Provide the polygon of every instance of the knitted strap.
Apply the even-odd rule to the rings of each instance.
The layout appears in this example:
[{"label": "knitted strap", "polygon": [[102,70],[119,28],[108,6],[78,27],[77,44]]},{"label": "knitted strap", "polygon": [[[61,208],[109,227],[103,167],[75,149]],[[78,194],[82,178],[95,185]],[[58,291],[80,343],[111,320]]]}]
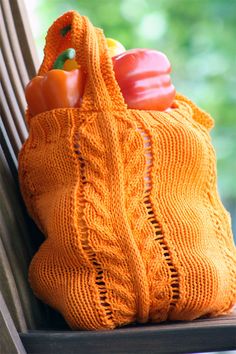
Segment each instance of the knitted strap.
[{"label": "knitted strap", "polygon": [[201,124],[206,128],[209,130],[211,130],[214,126],[214,121],[213,119],[208,113],[201,109],[193,102],[188,98],[183,95],[179,93],[177,93],[176,96],[176,100],[180,102],[184,102],[188,104],[192,111],[191,113],[194,120]]},{"label": "knitted strap", "polygon": [[87,17],[79,15],[76,11],[69,11],[57,19],[48,30],[44,52],[44,59],[39,71],[39,75],[44,75],[47,71],[51,70],[55,60],[60,53],[67,48],[72,47],[76,50],[76,59],[87,75],[86,82],[86,86],[83,99],[82,109],[109,110],[122,110],[127,108],[114,75],[112,61],[109,55],[105,37],[101,29],[95,28],[91,23]]}]

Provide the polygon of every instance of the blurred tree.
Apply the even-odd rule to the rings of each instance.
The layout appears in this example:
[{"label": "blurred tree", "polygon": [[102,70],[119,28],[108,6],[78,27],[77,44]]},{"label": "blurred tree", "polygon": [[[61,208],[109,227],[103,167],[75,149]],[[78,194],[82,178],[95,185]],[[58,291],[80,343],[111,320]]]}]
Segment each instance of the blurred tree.
[{"label": "blurred tree", "polygon": [[[73,9],[90,18],[94,25],[103,28],[106,36],[115,38],[124,44],[126,48],[145,47],[154,48],[166,53],[172,64],[173,80],[178,91],[185,94],[210,113],[215,118],[216,126],[212,132],[213,143],[216,150],[218,161],[219,190],[223,198],[224,203],[236,220],[236,185],[235,181],[236,175],[236,87],[236,48],[235,44],[236,32],[236,0],[230,0],[157,0],[102,0],[98,1],[94,0],[54,0],[50,1],[44,0],[34,0],[34,10],[31,18],[37,44],[41,55],[47,29],[55,19],[64,12]],[[29,0],[29,8],[33,0]]]}]

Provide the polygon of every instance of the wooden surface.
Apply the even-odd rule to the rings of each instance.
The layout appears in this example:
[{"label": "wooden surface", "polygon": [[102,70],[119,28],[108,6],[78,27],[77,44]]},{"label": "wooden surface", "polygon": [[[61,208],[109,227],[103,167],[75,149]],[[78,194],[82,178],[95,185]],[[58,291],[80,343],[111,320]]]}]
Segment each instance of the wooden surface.
[{"label": "wooden surface", "polygon": [[[24,63],[26,67],[28,74],[30,78],[34,77],[40,65],[37,52],[35,43],[30,25],[27,16],[26,5],[27,7],[27,2],[23,0],[8,0],[10,5],[12,14],[14,21],[14,25],[17,30],[17,34],[19,42],[21,46],[21,50],[23,54]],[[2,0],[5,1],[7,0]]]},{"label": "wooden surface", "polygon": [[0,131],[0,140],[1,144],[0,151],[0,289],[16,328],[20,331],[37,328],[43,328],[50,323],[50,310],[36,299],[31,290],[28,281],[28,268],[30,260],[42,241],[42,236],[27,214],[25,207],[20,194],[18,185],[17,162],[18,153],[28,134],[24,118],[24,113],[26,106],[24,94],[24,88],[31,77],[35,75],[38,64],[36,53],[26,12],[22,0],[1,0],[0,5],[0,34],[1,38],[0,67],[1,84],[0,91],[1,108]]},{"label": "wooden surface", "polygon": [[0,353],[3,354],[26,354],[26,352],[21,341],[18,333],[13,322],[7,307],[0,291]]},{"label": "wooden surface", "polygon": [[31,31],[24,3],[22,0],[2,0],[0,3],[0,24],[1,28],[0,33],[1,40],[0,67],[1,81],[2,85],[1,92],[1,116],[4,127],[10,140],[15,160],[19,151],[28,134],[24,118],[24,114],[26,107],[26,103],[24,93],[24,88],[31,78],[35,75],[39,65],[36,50]]},{"label": "wooden surface", "polygon": [[154,324],[142,326],[131,326],[110,331],[91,332],[83,331],[78,331],[74,332],[70,331],[33,331],[19,334],[26,349],[27,353],[34,354],[96,354],[135,354],[194,353],[227,350],[236,350],[236,311],[234,314],[214,319],[204,319],[186,323],[180,322],[176,323]]},{"label": "wooden surface", "polygon": [[63,319],[54,311],[36,299],[31,290],[28,283],[28,269],[29,263],[44,238],[27,214],[26,210],[19,191],[17,170],[18,166],[18,153],[28,134],[24,118],[26,103],[24,93],[24,87],[32,77],[36,74],[39,64],[30,26],[27,17],[24,1],[20,0],[1,0],[0,5],[1,48],[0,55],[0,73],[2,86],[0,88],[1,114],[0,125],[0,139],[1,143],[0,154],[0,244],[1,249],[0,256],[0,288],[16,327],[19,331],[23,331],[27,328],[29,329],[50,327],[53,323],[57,322],[57,328],[68,328]]},{"label": "wooden surface", "polygon": [[23,331],[27,328],[36,328],[42,324],[43,319],[41,313],[41,306],[33,294],[28,282],[28,269],[29,263],[39,243],[36,233],[31,235],[30,222],[21,198],[17,183],[14,179],[12,175],[3,151],[0,147],[0,240],[0,289],[7,305],[16,327],[18,331]]}]

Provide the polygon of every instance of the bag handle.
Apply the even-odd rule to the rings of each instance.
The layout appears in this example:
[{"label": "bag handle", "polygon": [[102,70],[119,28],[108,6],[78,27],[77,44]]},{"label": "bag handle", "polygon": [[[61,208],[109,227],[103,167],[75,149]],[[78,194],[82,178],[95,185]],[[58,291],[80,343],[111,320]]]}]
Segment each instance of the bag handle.
[{"label": "bag handle", "polygon": [[46,38],[46,44],[44,50],[44,59],[38,74],[43,76],[48,71],[52,69],[53,64],[59,54],[67,48],[72,47],[76,50],[76,59],[86,73],[86,85],[82,103],[81,110],[104,110],[108,111],[117,110],[124,110],[127,108],[114,74],[112,60],[109,55],[105,37],[102,30],[94,27],[86,16],[82,16],[74,11],[69,11],[64,14],[55,21],[49,29]]},{"label": "bag handle", "polygon": [[190,107],[192,114],[192,118],[197,122],[202,125],[207,129],[210,131],[214,126],[214,120],[208,113],[201,109],[193,102],[190,99],[183,95],[179,93],[177,93],[176,96],[176,100],[179,102],[184,102]]}]

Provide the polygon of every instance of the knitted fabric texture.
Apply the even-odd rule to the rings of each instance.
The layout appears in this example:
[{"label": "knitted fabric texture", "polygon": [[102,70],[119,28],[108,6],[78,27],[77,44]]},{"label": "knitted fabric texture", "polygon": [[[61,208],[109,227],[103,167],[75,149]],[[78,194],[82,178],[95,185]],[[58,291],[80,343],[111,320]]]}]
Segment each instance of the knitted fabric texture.
[{"label": "knitted fabric texture", "polygon": [[[230,216],[221,203],[216,184],[216,159],[208,131],[213,125],[212,118],[193,104],[190,100],[178,94],[171,110],[167,112],[128,110],[115,79],[103,32],[93,26],[87,18],[71,11],[58,18],[49,30],[46,40],[45,55],[39,74],[43,75],[50,70],[57,55],[68,47],[75,47],[77,55],[77,60],[87,73],[87,80],[82,106],[78,108],[51,110],[32,117],[27,113],[29,136],[19,155],[19,175],[21,190],[29,212],[45,236],[45,240],[30,264],[29,279],[36,296],[62,313],[72,329],[110,329],[134,322],[159,322],[167,320],[191,320],[203,316],[216,316],[228,313],[236,301],[236,254],[230,223]],[[72,29],[63,37],[60,33],[60,29],[70,25]]]}]

